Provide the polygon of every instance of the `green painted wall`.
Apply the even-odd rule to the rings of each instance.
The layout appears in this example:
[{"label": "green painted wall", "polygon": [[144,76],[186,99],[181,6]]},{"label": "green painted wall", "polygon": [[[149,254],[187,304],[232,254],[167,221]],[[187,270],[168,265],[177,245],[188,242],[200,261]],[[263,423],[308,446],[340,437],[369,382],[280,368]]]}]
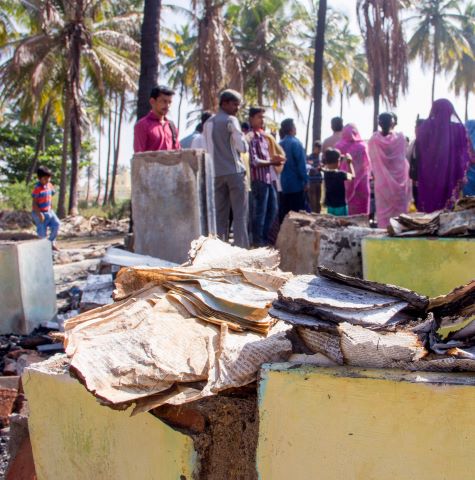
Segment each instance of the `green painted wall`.
[{"label": "green painted wall", "polygon": [[396,285],[408,288],[424,295],[433,296],[445,294],[457,287],[465,284],[475,278],[475,238],[433,238],[427,237],[405,238],[382,237],[384,238],[365,238],[362,243],[363,265],[364,278],[369,280]]},{"label": "green painted wall", "polygon": [[475,468],[475,417],[473,413],[475,402],[475,376],[471,374],[444,374],[390,370],[369,370],[353,368],[324,368],[284,364],[263,366],[259,388],[259,439],[257,455],[259,480],[473,480]]}]

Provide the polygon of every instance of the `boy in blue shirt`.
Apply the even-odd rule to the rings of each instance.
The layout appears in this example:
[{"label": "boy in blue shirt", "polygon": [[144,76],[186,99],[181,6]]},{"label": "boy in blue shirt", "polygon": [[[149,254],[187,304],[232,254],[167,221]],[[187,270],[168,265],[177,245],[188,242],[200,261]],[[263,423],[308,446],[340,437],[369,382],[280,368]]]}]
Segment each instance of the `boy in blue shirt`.
[{"label": "boy in blue shirt", "polygon": [[50,181],[53,173],[46,167],[40,166],[37,170],[38,182],[36,183],[32,192],[32,216],[37,229],[37,233],[40,238],[46,238],[48,227],[50,230],[49,240],[51,241],[53,250],[58,251],[55,241],[60,227],[60,222],[52,207],[52,197],[55,193],[54,187]]}]

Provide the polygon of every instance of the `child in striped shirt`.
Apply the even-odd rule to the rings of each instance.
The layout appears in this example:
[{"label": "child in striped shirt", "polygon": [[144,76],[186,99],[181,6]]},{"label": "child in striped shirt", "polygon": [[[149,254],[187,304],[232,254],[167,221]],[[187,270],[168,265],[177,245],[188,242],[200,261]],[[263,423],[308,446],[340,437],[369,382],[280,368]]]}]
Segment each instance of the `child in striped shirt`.
[{"label": "child in striped shirt", "polygon": [[53,250],[59,250],[55,243],[60,226],[60,222],[56,214],[52,208],[52,197],[55,193],[54,187],[50,181],[52,176],[51,170],[46,167],[40,166],[37,170],[38,181],[35,186],[32,192],[32,217],[37,229],[37,233],[40,238],[46,238],[48,229],[50,230],[49,239],[51,241]]}]

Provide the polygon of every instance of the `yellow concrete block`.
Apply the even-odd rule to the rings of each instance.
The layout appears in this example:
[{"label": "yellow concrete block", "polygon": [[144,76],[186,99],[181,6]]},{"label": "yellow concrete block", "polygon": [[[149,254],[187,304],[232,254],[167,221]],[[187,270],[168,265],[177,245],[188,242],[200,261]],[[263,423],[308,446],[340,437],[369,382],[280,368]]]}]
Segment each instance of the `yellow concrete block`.
[{"label": "yellow concrete block", "polygon": [[150,414],[141,414],[130,418],[130,411],[115,411],[99,404],[96,400],[79,382],[65,374],[46,373],[30,368],[23,376],[23,384],[29,403],[30,412],[29,425],[34,457],[38,480],[191,480],[195,461],[195,454],[191,438],[175,431]]},{"label": "yellow concrete block", "polygon": [[322,368],[307,366],[289,368],[289,364],[264,366],[261,377],[259,406],[260,424],[257,464],[260,480],[473,480],[475,468],[475,457],[473,450],[475,443],[475,376],[471,374],[414,373],[391,370],[369,370],[350,368]]},{"label": "yellow concrete block", "polygon": [[364,238],[362,244],[363,266],[364,279],[392,284],[408,288],[424,295],[433,296],[445,294],[458,286],[466,284],[475,278],[475,238],[436,238],[428,237],[406,238],[382,237],[384,238]]}]

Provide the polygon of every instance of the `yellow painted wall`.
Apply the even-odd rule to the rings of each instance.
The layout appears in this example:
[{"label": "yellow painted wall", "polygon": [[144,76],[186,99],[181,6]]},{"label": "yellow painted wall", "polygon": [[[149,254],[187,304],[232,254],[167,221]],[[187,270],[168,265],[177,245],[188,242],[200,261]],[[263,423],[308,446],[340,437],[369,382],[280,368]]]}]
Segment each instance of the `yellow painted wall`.
[{"label": "yellow painted wall", "polygon": [[[262,372],[259,405],[260,425],[257,463],[260,480],[473,480],[475,473],[475,375],[461,374],[410,373],[387,370],[383,371],[343,368],[323,368],[307,366],[289,369],[289,364],[265,366]],[[452,384],[431,384],[426,382],[449,382]],[[470,386],[460,385],[470,381]]]},{"label": "yellow painted wall", "polygon": [[190,438],[175,431],[150,414],[140,414],[130,418],[130,411],[116,411],[100,405],[92,395],[74,379],[64,374],[57,375],[44,373],[29,369],[23,376],[23,384],[29,403],[30,412],[29,425],[34,457],[38,480],[191,480],[195,460],[193,444]]},{"label": "yellow painted wall", "polygon": [[428,237],[408,238],[400,238],[384,237],[382,238],[364,238],[362,244],[363,266],[364,278],[369,280],[392,284],[408,288],[424,295],[435,296],[448,293],[454,288],[467,283],[475,278],[475,238],[432,238]]}]

